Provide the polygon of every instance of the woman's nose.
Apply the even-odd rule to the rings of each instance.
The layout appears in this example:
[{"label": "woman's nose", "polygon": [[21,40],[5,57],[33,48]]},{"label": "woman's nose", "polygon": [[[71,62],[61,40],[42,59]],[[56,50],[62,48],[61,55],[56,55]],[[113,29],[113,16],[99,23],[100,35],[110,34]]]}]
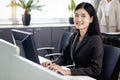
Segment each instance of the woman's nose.
[{"label": "woman's nose", "polygon": [[81,21],[82,19],[83,18],[79,15],[77,19],[77,21]]}]

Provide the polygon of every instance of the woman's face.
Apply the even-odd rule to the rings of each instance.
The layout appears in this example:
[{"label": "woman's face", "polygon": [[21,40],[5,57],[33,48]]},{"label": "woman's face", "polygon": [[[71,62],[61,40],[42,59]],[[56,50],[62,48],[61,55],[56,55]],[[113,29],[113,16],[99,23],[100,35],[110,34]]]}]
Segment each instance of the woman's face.
[{"label": "woman's face", "polygon": [[82,8],[77,10],[76,9],[74,17],[74,21],[76,28],[77,29],[82,30],[86,29],[84,30],[88,29],[89,25],[93,20],[93,17],[90,17],[90,16],[86,10]]}]

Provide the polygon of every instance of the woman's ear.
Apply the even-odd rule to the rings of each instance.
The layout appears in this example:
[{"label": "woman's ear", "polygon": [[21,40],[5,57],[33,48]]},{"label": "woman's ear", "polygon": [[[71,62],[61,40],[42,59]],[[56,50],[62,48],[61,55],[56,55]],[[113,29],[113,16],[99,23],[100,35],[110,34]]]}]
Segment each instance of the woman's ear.
[{"label": "woman's ear", "polygon": [[93,15],[90,19],[90,23],[94,22],[93,21]]}]

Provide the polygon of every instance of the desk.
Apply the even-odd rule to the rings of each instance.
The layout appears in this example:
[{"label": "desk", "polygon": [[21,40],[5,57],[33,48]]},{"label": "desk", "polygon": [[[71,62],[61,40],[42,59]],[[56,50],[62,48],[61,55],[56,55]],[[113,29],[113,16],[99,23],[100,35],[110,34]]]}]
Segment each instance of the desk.
[{"label": "desk", "polygon": [[88,76],[63,76],[69,80],[97,80]]},{"label": "desk", "polygon": [[[64,76],[66,79],[71,80],[97,80],[88,76]],[[41,63],[45,61],[49,61],[49,60],[43,57],[39,56],[38,55],[40,62]]]},{"label": "desk", "polygon": [[[18,51],[20,51],[18,47],[17,46],[10,43],[4,40],[0,39],[0,52],[1,50],[0,59],[0,80],[72,80],[74,79],[70,79],[66,76],[63,76],[59,75],[54,72],[39,65],[25,58],[20,56],[19,54],[20,52]],[[39,57],[42,63],[42,59],[43,61],[48,60],[43,58],[43,57]]]}]

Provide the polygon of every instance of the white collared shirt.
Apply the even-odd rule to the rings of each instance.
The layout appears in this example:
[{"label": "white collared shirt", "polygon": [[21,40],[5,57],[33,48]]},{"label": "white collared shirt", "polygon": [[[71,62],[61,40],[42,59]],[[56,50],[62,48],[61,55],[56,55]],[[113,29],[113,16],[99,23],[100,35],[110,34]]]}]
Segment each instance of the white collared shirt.
[{"label": "white collared shirt", "polygon": [[106,0],[105,12],[105,16],[109,16],[109,13],[112,1],[108,2]]}]

